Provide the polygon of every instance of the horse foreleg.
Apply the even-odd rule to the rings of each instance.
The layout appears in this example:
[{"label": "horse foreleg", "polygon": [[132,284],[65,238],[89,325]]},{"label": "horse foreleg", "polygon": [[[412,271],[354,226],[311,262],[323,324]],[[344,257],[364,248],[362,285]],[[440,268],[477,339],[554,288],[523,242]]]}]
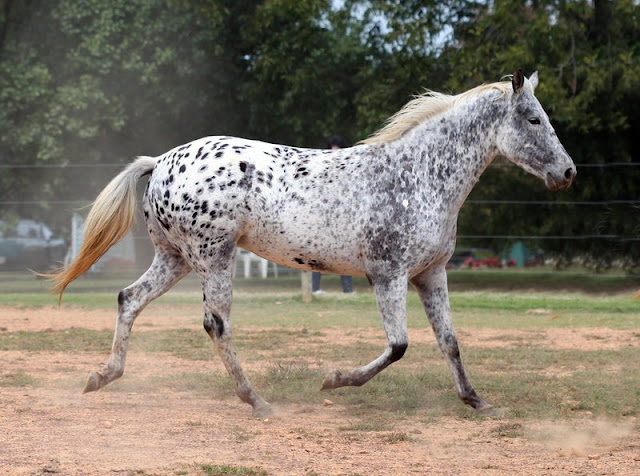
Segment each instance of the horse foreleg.
[{"label": "horse foreleg", "polygon": [[388,347],[381,356],[364,366],[345,373],[335,369],[327,375],[323,383],[322,390],[334,389],[344,386],[360,386],[364,384],[392,363],[402,358],[408,346],[408,338],[406,318],[406,304],[407,282],[406,276],[399,278],[372,279],[375,294],[379,311],[388,340]]},{"label": "horse foreleg", "polygon": [[265,418],[274,412],[271,407],[253,388],[240,364],[232,344],[232,332],[230,320],[230,315],[232,295],[232,284],[231,265],[227,271],[205,274],[202,279],[203,285],[205,314],[204,321],[204,328],[213,341],[229,375],[231,376],[236,394],[242,401],[251,405],[253,409],[253,416],[257,418]]},{"label": "horse foreleg", "polygon": [[478,396],[472,386],[462,362],[456,337],[452,322],[448,292],[446,270],[442,267],[436,270],[428,270],[410,281],[416,287],[434,332],[440,349],[444,355],[451,371],[459,398],[466,404],[472,406],[477,412],[485,414],[493,414],[492,406]]},{"label": "horse foreleg", "polygon": [[126,356],[131,329],[136,318],[148,303],[163,294],[190,271],[189,267],[180,256],[168,253],[161,253],[157,251],[151,266],[136,282],[122,290],[118,296],[118,314],[110,359],[101,372],[91,371],[83,393],[97,390],[123,375],[125,366]]}]

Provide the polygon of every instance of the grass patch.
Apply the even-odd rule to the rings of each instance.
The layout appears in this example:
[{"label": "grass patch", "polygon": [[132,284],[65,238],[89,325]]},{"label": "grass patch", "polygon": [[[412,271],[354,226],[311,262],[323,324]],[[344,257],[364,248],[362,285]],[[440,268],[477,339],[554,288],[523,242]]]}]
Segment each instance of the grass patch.
[{"label": "grass patch", "polygon": [[200,468],[203,474],[209,476],[225,476],[229,475],[248,476],[267,476],[268,474],[265,470],[261,469],[246,468],[246,467],[226,465],[202,465]]},{"label": "grass patch", "polygon": [[[548,267],[530,269],[469,270],[465,269],[448,271],[449,288],[455,291],[478,290],[524,291],[532,289],[555,292],[559,290],[596,294],[629,292],[636,290],[640,287],[640,275],[626,274],[622,272],[594,273],[582,268],[578,268],[566,271],[558,271]],[[65,295],[84,293],[109,292],[115,293],[136,280],[144,270],[139,271],[89,274],[71,283]],[[299,293],[300,285],[299,273],[295,271],[278,279],[238,278],[234,280],[234,290],[240,292],[258,293],[281,292]],[[46,280],[37,278],[26,270],[19,272],[0,272],[0,284],[6,293],[48,293],[51,284]],[[175,285],[175,289],[180,292],[201,292],[200,282],[193,273]],[[339,276],[325,275],[322,281],[323,290],[338,293],[341,289]],[[353,281],[354,289],[359,293],[368,291],[370,287],[366,279],[355,277]]]},{"label": "grass patch", "polygon": [[487,290],[518,291],[534,289],[542,291],[556,291],[560,290],[587,293],[608,293],[629,292],[640,287],[640,275],[632,275],[621,272],[613,273],[593,273],[583,269],[567,271],[557,271],[546,267],[533,269],[467,270],[454,270],[448,272],[448,281],[451,290]]},{"label": "grass patch", "polygon": [[40,385],[40,381],[23,372],[18,372],[14,373],[8,373],[0,375],[0,387],[34,387]]},{"label": "grass patch", "polygon": [[282,361],[269,365],[265,373],[252,373],[251,379],[264,395],[267,401],[282,403],[288,402],[305,403],[318,403],[324,395],[319,391],[326,371],[318,369],[310,369],[306,363],[293,361]]},{"label": "grass patch", "polygon": [[[473,347],[463,352],[469,374],[479,394],[498,408],[505,411],[505,418],[544,419],[569,418],[585,415],[587,411],[596,416],[640,415],[640,370],[636,364],[640,359],[640,349],[636,347],[624,347],[618,350],[592,351],[547,349],[542,347],[501,349]],[[284,371],[285,379],[273,372],[266,374],[259,387],[278,388],[270,394],[273,401],[291,401],[318,402],[320,398],[328,398],[344,407],[352,415],[389,415],[396,419],[410,417],[418,412],[436,416],[451,415],[466,418],[475,418],[475,413],[457,399],[449,370],[436,347],[416,346],[406,362],[400,361],[362,387],[341,388],[319,395],[318,389],[325,372],[300,368]],[[341,355],[357,362],[361,357],[345,345]],[[427,371],[415,370],[415,362],[419,362]],[[612,367],[616,371],[612,379]]]},{"label": "grass patch", "polygon": [[[607,296],[589,296],[581,294],[480,292],[452,292],[450,298],[454,319],[457,325],[470,326],[488,326],[501,329],[514,328],[565,327],[608,327],[618,329],[632,329],[640,326],[640,300],[631,299],[631,295]],[[307,329],[310,335],[327,327],[357,328],[362,327],[380,327],[380,320],[374,296],[371,292],[363,292],[354,296],[324,295],[314,299],[310,304],[303,303],[299,295],[282,293],[271,294],[236,293],[233,303],[232,318],[234,326],[250,326],[288,329],[291,333],[295,329]],[[149,305],[144,314],[165,313],[174,308],[177,320],[186,315],[199,321],[202,315],[201,294],[169,292]],[[108,309],[117,312],[117,292],[107,294],[101,293],[70,293],[63,303],[63,311],[68,305],[85,309]],[[0,294],[0,306],[24,308],[33,308],[58,305],[55,297],[42,293],[5,294]],[[407,301],[408,325],[423,328],[428,327],[428,322],[417,294],[410,291]],[[526,312],[533,309],[545,309],[550,312],[545,315],[531,315]]]},{"label": "grass patch", "polygon": [[[587,414],[610,417],[640,414],[640,348],[635,346],[595,351],[556,349],[533,345],[523,345],[509,348],[471,347],[461,349],[470,376],[479,394],[498,408],[505,410],[505,418],[570,418]],[[307,346],[309,335],[294,330],[287,334],[269,328],[262,337],[267,343],[285,336],[292,348],[303,349],[303,356],[281,358],[269,354],[266,346],[261,351],[272,363],[262,372],[249,372],[256,389],[273,403],[320,403],[325,397],[343,406],[355,419],[375,413],[377,422],[383,414],[397,420],[420,413],[474,418],[473,412],[459,401],[455,393],[449,371],[440,352],[435,345],[415,345],[410,347],[404,359],[387,369],[366,385],[319,392],[326,372],[336,367],[346,370],[362,365],[382,352],[378,345],[364,343]],[[106,352],[111,346],[111,332],[72,328],[56,331],[0,333],[0,349],[39,352]],[[217,398],[235,398],[229,377],[222,371],[165,374],[141,379],[131,374],[106,387],[104,391],[137,391],[152,392],[160,388],[171,388],[177,391],[202,393]],[[207,360],[219,358],[205,332],[179,329],[132,334],[131,351],[168,352],[181,358]],[[0,385],[19,387],[39,384],[25,373],[3,375]],[[244,353],[250,351],[253,335],[244,342]]]},{"label": "grass patch", "polygon": [[524,436],[524,426],[519,423],[504,423],[499,425],[495,428],[490,431],[494,435],[505,438],[515,438]]},{"label": "grass patch", "polygon": [[396,444],[406,442],[410,442],[414,440],[410,435],[405,432],[398,431],[394,431],[386,435],[382,435],[381,439],[384,443],[391,444]]},{"label": "grass patch", "polygon": [[[341,329],[357,337],[361,329],[378,329],[382,344],[384,337],[373,294],[365,290],[353,296],[326,294],[306,304],[290,288],[268,286],[259,294],[241,291],[236,293],[233,307],[234,339],[241,361],[270,361],[265,370],[249,372],[254,385],[271,402],[321,403],[324,397],[344,406],[357,425],[367,426],[382,421],[386,431],[394,431],[388,422],[418,414],[430,416],[452,415],[464,418],[475,418],[474,413],[457,399],[449,371],[437,346],[411,344],[405,357],[363,387],[338,389],[327,393],[318,391],[326,373],[336,367],[346,370],[365,364],[380,354],[384,346],[368,339],[344,344],[326,341],[326,328]],[[577,294],[482,292],[452,292],[451,299],[456,326],[471,335],[478,327],[505,330],[501,338],[515,345],[502,348],[462,345],[462,356],[479,395],[505,412],[505,418],[570,418],[588,415],[613,417],[640,414],[640,347],[631,346],[599,351],[552,349],[542,346],[538,330],[554,328],[585,328],[636,329],[640,327],[640,301],[626,296],[601,297]],[[33,332],[0,331],[0,351],[51,352],[96,352],[104,355],[111,347],[113,330],[70,329]],[[179,329],[134,331],[130,343],[130,352],[166,353],[185,360],[219,360],[214,345],[204,331],[199,329]],[[133,375],[115,382],[104,391],[136,391],[168,387],[187,392],[202,392],[218,398],[236,398],[226,372],[207,373],[181,373],[157,376],[142,382]],[[170,293],[148,307],[147,312],[202,315],[200,292],[188,290],[181,293]],[[86,308],[116,309],[116,292],[107,294],[79,292],[69,294],[70,304]],[[45,294],[0,294],[0,305],[30,307],[55,304],[55,299]],[[412,328],[427,329],[428,323],[416,293],[410,292],[407,303],[408,324]],[[26,374],[4,375],[0,385],[17,387],[39,384]],[[529,309],[548,309],[549,313],[541,315],[526,314]],[[531,331],[526,333],[508,333],[510,329]]]},{"label": "grass patch", "polygon": [[352,422],[348,425],[339,427],[339,431],[348,432],[389,432],[393,427],[393,423],[388,419],[375,416],[368,416],[370,417],[365,417],[357,421]]},{"label": "grass patch", "polygon": [[56,351],[73,352],[84,351],[99,352],[104,351],[110,348],[113,335],[111,331],[99,331],[80,328],[72,328],[63,330],[31,332],[22,331],[14,332],[6,332],[0,333],[0,351],[52,352]]},{"label": "grass patch", "polygon": [[627,313],[640,311],[640,302],[631,298],[631,296],[588,296],[581,294],[570,294],[564,293],[560,294],[536,292],[518,293],[492,292],[454,292],[451,297],[451,301],[454,312],[471,308],[477,310],[485,309],[509,311],[520,313],[528,310],[542,308],[549,309],[555,312],[565,311],[599,313]]}]

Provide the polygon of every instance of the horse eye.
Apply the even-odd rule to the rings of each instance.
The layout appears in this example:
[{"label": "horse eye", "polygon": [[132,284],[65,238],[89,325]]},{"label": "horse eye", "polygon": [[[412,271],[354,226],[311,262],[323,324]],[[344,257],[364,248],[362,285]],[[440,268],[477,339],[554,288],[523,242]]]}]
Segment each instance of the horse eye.
[{"label": "horse eye", "polygon": [[540,124],[540,120],[537,118],[531,118],[533,119],[529,119],[529,122],[534,125],[538,125]]}]

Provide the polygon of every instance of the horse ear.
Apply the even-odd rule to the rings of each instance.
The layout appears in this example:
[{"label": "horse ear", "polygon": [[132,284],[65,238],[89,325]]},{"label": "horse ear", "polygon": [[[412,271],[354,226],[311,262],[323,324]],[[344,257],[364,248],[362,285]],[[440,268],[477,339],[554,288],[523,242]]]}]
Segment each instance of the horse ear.
[{"label": "horse ear", "polygon": [[530,81],[534,91],[538,84],[538,71],[536,71],[530,76],[529,81]]},{"label": "horse ear", "polygon": [[524,75],[521,69],[517,69],[513,76],[512,80],[512,84],[514,92],[515,93],[519,93],[522,88],[524,84]]}]

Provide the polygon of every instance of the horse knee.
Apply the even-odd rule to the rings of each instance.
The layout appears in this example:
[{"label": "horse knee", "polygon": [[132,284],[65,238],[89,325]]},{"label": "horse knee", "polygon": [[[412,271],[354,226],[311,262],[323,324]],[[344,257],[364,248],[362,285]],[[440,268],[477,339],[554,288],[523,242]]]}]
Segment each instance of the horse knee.
[{"label": "horse knee", "polygon": [[395,362],[401,359],[404,355],[408,347],[408,343],[401,343],[399,344],[395,344],[391,345],[391,353],[389,358],[391,362]]},{"label": "horse knee", "polygon": [[125,288],[120,291],[118,295],[118,317],[120,321],[125,322],[131,327],[140,310],[140,306],[136,299],[133,298],[133,293],[131,289]]},{"label": "horse knee", "polygon": [[213,338],[220,338],[224,334],[225,330],[224,320],[220,316],[215,313],[206,313],[203,324],[205,331]]},{"label": "horse knee", "polygon": [[124,307],[128,302],[130,296],[130,292],[129,290],[125,288],[120,291],[118,295],[118,302],[119,310],[122,310]]}]

